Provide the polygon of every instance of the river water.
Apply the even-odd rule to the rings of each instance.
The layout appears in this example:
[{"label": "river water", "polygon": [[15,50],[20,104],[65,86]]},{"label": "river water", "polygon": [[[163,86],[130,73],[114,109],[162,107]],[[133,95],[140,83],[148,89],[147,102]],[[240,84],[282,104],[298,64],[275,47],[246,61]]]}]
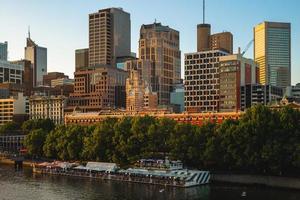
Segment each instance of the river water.
[{"label": "river water", "polygon": [[[130,183],[96,180],[80,178],[43,175],[36,175],[32,173],[30,168],[26,168],[21,171],[16,172],[11,165],[0,165],[0,200],[74,200],[119,199],[123,200],[146,199],[162,200],[173,199],[190,199],[213,200],[238,200],[242,199],[253,200],[300,200],[300,191],[276,189],[271,188],[248,186],[236,186],[224,184],[220,185],[214,185],[214,184],[185,189],[183,188],[173,188],[158,186]],[[247,192],[247,197],[240,197],[243,191]]]}]

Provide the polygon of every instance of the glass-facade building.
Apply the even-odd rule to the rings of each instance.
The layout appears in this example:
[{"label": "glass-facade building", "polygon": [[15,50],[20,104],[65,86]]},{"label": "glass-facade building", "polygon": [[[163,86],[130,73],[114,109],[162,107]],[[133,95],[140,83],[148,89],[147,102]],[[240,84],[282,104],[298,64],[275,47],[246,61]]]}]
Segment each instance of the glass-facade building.
[{"label": "glass-facade building", "polygon": [[274,86],[283,87],[289,86],[291,83],[291,27],[290,23],[264,22],[254,27],[254,56],[255,60],[258,64],[259,68],[259,82],[262,84],[269,84]]},{"label": "glass-facade building", "polygon": [[6,42],[2,43],[0,43],[0,60],[4,60],[7,61],[7,53],[8,43]]},{"label": "glass-facade building", "polygon": [[31,62],[33,66],[33,85],[35,86],[39,86],[43,85],[43,76],[47,74],[47,48],[41,47],[37,45],[29,38],[27,38],[27,45],[25,48],[25,59],[31,61]]}]

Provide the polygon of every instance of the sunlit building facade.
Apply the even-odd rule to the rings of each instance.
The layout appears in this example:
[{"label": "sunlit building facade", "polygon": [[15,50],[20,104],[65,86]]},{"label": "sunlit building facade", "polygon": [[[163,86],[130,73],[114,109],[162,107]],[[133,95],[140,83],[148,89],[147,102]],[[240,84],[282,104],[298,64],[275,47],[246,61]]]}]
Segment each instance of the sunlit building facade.
[{"label": "sunlit building facade", "polygon": [[291,24],[289,23],[267,22],[263,22],[254,27],[254,60],[258,63],[259,71],[259,82],[262,84],[269,84],[275,86],[282,87],[291,86]]}]

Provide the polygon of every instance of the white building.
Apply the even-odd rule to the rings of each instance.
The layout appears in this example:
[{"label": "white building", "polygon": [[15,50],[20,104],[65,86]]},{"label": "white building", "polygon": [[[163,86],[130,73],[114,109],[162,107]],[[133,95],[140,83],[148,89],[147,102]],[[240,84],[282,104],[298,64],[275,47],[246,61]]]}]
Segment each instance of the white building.
[{"label": "white building", "polygon": [[59,95],[61,96],[31,96],[29,101],[30,113],[29,111],[30,117],[30,119],[50,119],[56,124],[63,124],[64,122],[64,110],[66,103],[67,99],[65,96]]},{"label": "white building", "polygon": [[18,95],[5,99],[0,99],[0,125],[2,125],[8,122],[12,122],[15,115],[28,115],[29,113],[29,105],[28,98],[24,96],[23,97],[23,93],[18,93]]}]

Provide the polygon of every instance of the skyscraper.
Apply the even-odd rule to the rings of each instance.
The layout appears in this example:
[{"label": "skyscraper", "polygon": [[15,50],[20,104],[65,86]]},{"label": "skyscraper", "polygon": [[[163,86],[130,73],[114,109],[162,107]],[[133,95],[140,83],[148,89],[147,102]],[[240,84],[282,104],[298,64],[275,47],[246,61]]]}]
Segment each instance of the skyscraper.
[{"label": "skyscraper", "polygon": [[173,85],[180,82],[181,74],[181,53],[179,47],[179,32],[167,26],[164,26],[160,23],[152,23],[154,24],[142,25],[140,30],[139,53],[140,59],[145,60],[150,60],[154,62],[154,67],[151,73],[152,77],[151,83],[153,92],[158,92],[158,101],[160,105],[170,105],[170,92],[172,91]]},{"label": "skyscraper", "polygon": [[291,27],[290,23],[268,22],[263,22],[254,27],[254,60],[258,63],[259,71],[259,80],[261,84],[269,84],[275,86],[281,87],[285,87],[291,85]]},{"label": "skyscraper", "polygon": [[114,67],[116,63],[116,59],[119,57],[125,57],[131,55],[131,39],[130,18],[130,14],[126,12],[121,8],[109,8],[107,9],[103,9],[89,15],[89,65],[93,67],[97,67],[101,66],[108,67]]},{"label": "skyscraper", "polygon": [[8,43],[6,42],[2,43],[0,43],[0,60],[4,60],[7,61],[7,55]]},{"label": "skyscraper", "polygon": [[27,44],[25,48],[25,59],[31,61],[33,69],[33,86],[39,86],[43,84],[43,75],[46,75],[47,73],[47,48],[41,47],[36,44],[35,43],[30,37],[30,32],[29,35],[27,39]]}]

